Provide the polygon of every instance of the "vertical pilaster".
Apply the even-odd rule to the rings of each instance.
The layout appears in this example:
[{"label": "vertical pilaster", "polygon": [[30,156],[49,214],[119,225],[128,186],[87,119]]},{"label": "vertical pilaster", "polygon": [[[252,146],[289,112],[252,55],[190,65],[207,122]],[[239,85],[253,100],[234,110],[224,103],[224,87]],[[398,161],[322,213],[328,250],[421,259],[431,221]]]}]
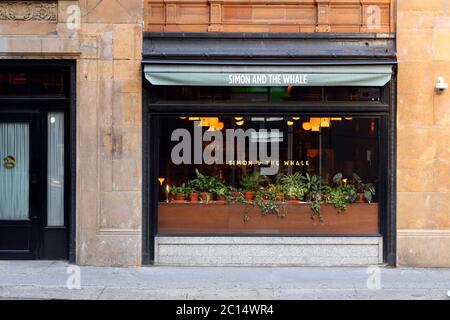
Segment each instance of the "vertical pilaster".
[{"label": "vertical pilaster", "polygon": [[221,1],[211,0],[209,1],[210,13],[210,24],[208,27],[208,31],[211,32],[219,32],[223,31],[222,22],[222,5]]},{"label": "vertical pilaster", "polygon": [[329,11],[330,7],[329,4],[330,0],[316,0],[317,8],[317,21],[316,32],[330,32],[331,28],[329,22]]}]

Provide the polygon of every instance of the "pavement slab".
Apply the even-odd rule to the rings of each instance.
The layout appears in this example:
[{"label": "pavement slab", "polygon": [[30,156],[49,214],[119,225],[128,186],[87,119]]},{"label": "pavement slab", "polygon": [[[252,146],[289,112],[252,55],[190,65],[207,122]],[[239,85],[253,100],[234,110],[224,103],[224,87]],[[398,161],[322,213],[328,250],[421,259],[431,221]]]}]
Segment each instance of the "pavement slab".
[{"label": "pavement slab", "polygon": [[[0,299],[109,299],[200,300],[206,299],[219,300],[225,299],[230,300],[244,299],[253,300],[280,299],[328,299],[343,300],[347,299],[382,300],[421,300],[425,299],[442,300],[449,300],[448,293],[450,289],[450,269],[415,269],[372,267],[342,267],[338,268],[322,267],[197,267],[153,266],[137,268],[123,268],[76,266],[60,261],[0,261]],[[74,281],[75,272],[79,277],[79,282]]]}]

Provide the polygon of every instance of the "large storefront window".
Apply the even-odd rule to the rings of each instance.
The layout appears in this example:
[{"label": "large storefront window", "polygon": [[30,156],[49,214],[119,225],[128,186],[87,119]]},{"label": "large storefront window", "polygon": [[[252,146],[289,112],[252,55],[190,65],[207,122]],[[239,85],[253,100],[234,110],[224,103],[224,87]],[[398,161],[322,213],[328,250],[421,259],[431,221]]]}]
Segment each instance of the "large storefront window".
[{"label": "large storefront window", "polygon": [[[227,235],[252,234],[342,234],[379,235],[380,143],[381,117],[343,114],[334,116],[303,114],[254,114],[246,112],[232,114],[219,112],[212,114],[162,114],[157,116],[157,139],[155,150],[158,155],[156,162],[158,233],[162,235],[178,234]],[[327,97],[332,97],[333,101],[363,101],[375,103],[381,99],[381,90],[377,88],[308,88],[295,98],[296,90],[280,88],[227,88],[221,89],[187,87],[157,88],[158,99],[166,101],[202,100],[200,93],[208,92],[210,101],[224,95],[233,101],[265,99],[272,101],[279,99],[303,101],[327,101]]]}]

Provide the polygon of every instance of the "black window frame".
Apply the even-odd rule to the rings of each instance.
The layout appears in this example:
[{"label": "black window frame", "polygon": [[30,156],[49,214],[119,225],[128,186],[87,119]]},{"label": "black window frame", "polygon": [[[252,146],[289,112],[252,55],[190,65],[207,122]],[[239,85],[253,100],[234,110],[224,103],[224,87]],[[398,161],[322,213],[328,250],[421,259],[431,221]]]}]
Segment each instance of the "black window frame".
[{"label": "black window frame", "polygon": [[[158,151],[158,116],[182,115],[185,116],[234,115],[251,116],[262,115],[266,116],[275,115],[280,116],[298,114],[303,116],[328,117],[375,117],[380,118],[380,191],[380,213],[379,218],[380,233],[383,239],[383,261],[390,266],[396,266],[396,82],[396,67],[394,63],[394,71],[392,79],[382,90],[381,102],[352,101],[348,102],[304,102],[295,104],[291,102],[253,103],[203,103],[194,101],[190,102],[172,103],[157,101],[151,98],[152,85],[144,79],[143,84],[143,189],[142,252],[143,264],[154,264],[154,240],[157,233],[157,188],[149,181],[156,181],[157,175]],[[313,235],[317,237],[325,237],[331,235]],[[347,237],[353,237],[350,235],[343,235]]]}]

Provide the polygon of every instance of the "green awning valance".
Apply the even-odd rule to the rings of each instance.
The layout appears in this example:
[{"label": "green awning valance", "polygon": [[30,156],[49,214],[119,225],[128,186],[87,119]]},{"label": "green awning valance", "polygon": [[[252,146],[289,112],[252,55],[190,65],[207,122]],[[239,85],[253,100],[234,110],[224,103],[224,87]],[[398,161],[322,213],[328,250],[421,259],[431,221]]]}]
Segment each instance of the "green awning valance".
[{"label": "green awning valance", "polygon": [[392,67],[388,65],[362,65],[328,66],[268,66],[256,65],[248,66],[196,65],[148,64],[144,69],[146,79],[154,85],[179,86],[300,86],[374,86],[381,87],[391,80]]}]

